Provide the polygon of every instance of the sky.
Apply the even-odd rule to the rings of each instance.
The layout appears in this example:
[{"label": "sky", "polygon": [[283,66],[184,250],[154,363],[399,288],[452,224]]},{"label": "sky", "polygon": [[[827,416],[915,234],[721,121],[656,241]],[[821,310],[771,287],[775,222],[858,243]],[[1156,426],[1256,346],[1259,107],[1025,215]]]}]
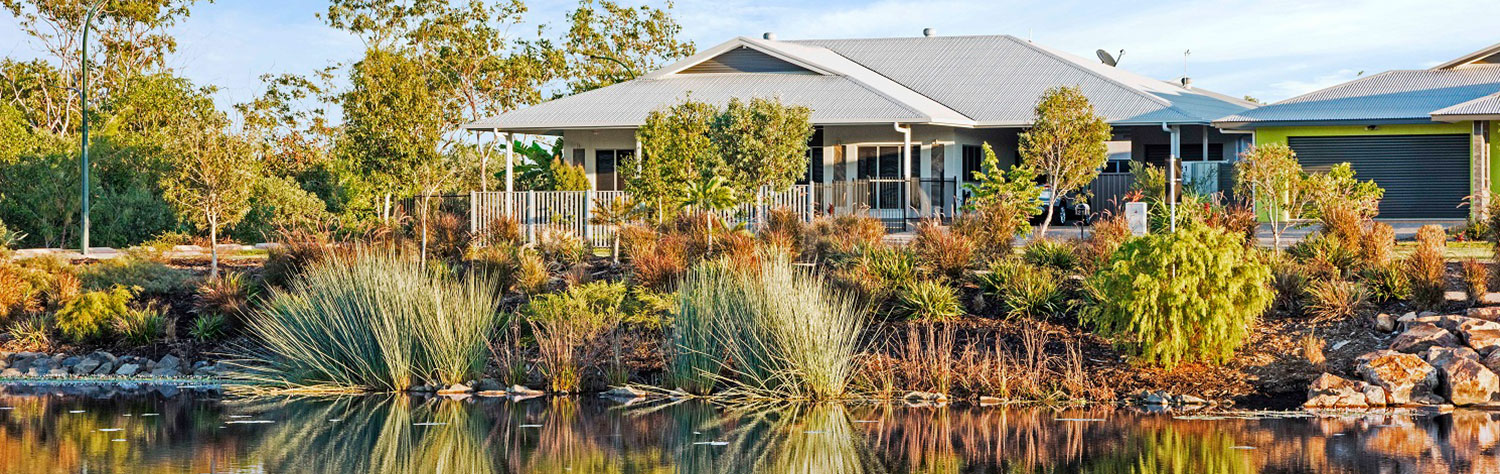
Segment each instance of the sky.
[{"label": "sky", "polygon": [[[702,50],[735,36],[755,36],[774,31],[780,39],[894,37],[919,36],[924,28],[934,28],[939,35],[1010,34],[1092,59],[1095,50],[1125,51],[1119,66],[1151,77],[1170,79],[1188,74],[1196,87],[1272,102],[1386,70],[1426,68],[1500,41],[1500,0],[1365,0],[1151,1],[1144,2],[973,0],[676,0],[673,13],[683,27],[683,34]],[[357,59],[364,47],[358,38],[325,26],[315,15],[327,9],[321,0],[219,0],[196,5],[191,16],[173,29],[180,46],[167,65],[198,83],[220,86],[216,99],[222,107],[249,100],[261,90],[260,76],[269,73],[308,73],[331,64]],[[530,0],[527,34],[544,23],[554,37],[565,32],[566,13],[577,4],[575,0]],[[21,59],[40,54],[20,32],[13,18],[0,17],[0,54]],[[626,4],[664,4],[658,0],[620,0]]]}]

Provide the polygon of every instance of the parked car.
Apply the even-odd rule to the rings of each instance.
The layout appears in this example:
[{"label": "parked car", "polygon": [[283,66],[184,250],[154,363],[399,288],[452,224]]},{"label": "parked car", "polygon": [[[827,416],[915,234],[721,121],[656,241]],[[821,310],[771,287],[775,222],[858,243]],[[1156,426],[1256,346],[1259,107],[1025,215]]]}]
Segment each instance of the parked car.
[{"label": "parked car", "polygon": [[[1062,225],[1081,220],[1087,221],[1092,215],[1088,202],[1083,196],[1076,194],[1065,195],[1052,204],[1054,208],[1053,221],[1054,225]],[[1032,220],[1033,224],[1038,224],[1046,218],[1046,206],[1053,195],[1051,188],[1045,184],[1041,184],[1042,191],[1038,199],[1038,214]]]}]

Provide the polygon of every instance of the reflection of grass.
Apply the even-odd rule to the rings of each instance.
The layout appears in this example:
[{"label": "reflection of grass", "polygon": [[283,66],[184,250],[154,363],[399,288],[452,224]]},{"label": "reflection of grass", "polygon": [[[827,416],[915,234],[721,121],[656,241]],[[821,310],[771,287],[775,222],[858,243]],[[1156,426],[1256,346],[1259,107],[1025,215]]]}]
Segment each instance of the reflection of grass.
[{"label": "reflection of grass", "polygon": [[[403,396],[310,400],[262,405],[260,409],[277,408],[276,418],[286,421],[276,423],[261,445],[260,456],[272,472],[355,472],[378,473],[433,472],[495,472],[494,463],[483,443],[487,424],[464,404],[440,399],[418,402]],[[437,423],[429,426],[418,426],[414,423]]]}]

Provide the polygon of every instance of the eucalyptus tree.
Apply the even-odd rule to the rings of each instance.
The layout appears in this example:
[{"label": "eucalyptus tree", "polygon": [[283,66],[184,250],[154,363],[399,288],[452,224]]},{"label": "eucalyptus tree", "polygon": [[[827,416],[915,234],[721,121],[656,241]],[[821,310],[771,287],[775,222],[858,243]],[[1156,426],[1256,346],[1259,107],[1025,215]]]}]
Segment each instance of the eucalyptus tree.
[{"label": "eucalyptus tree", "polygon": [[1111,126],[1097,112],[1079,87],[1052,87],[1045,92],[1035,107],[1035,119],[1031,127],[1020,135],[1019,151],[1024,161],[1034,167],[1044,178],[1051,191],[1051,197],[1045,202],[1046,218],[1041,227],[1041,234],[1045,234],[1053,218],[1055,204],[1060,197],[1083,188],[1093,182],[1106,162],[1108,154],[1106,143],[1111,137]]},{"label": "eucalyptus tree", "polygon": [[569,25],[566,41],[569,91],[575,94],[629,80],[695,53],[692,41],[680,39],[681,27],[671,15],[672,2],[667,2],[664,9],[647,6],[633,8],[608,0],[581,0],[577,8],[568,15]]}]

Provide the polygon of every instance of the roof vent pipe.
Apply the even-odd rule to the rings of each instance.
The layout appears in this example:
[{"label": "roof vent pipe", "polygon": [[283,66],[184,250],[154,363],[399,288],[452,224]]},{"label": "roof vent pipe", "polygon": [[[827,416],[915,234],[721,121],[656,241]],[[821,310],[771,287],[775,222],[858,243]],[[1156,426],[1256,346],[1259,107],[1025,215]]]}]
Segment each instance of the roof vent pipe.
[{"label": "roof vent pipe", "polygon": [[777,39],[776,33],[772,32],[765,32],[763,35],[763,39],[773,41]]},{"label": "roof vent pipe", "polygon": [[929,27],[922,29],[922,33],[924,37],[932,37],[936,35],[936,32],[934,28]]}]

